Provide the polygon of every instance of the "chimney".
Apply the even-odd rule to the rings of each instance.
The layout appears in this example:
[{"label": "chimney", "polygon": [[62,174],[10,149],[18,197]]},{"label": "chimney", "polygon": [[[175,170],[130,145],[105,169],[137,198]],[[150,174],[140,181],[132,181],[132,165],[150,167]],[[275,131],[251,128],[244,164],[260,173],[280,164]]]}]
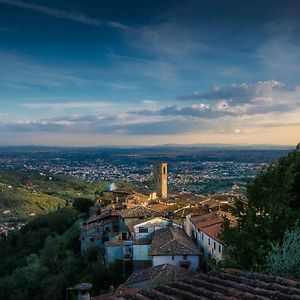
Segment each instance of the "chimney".
[{"label": "chimney", "polygon": [[74,286],[75,290],[77,290],[78,293],[77,300],[90,300],[90,296],[89,291],[92,287],[92,284],[90,283],[80,283]]}]

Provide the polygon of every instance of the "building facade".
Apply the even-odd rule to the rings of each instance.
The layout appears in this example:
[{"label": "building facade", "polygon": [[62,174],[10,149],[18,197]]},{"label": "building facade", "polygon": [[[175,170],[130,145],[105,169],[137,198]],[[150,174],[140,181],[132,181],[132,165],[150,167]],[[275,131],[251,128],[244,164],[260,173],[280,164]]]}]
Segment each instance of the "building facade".
[{"label": "building facade", "polygon": [[213,258],[217,260],[222,260],[224,256],[224,246],[222,241],[220,238],[220,234],[222,230],[222,225],[224,221],[224,215],[230,220],[230,226],[236,226],[236,219],[229,213],[220,211],[208,214],[196,217],[192,217],[192,215],[188,215],[186,218],[186,232],[192,239],[196,243],[197,247],[201,252],[206,263],[208,260],[208,258]]},{"label": "building facade", "polygon": [[137,239],[151,239],[154,231],[163,228],[171,226],[171,220],[159,217],[153,219],[143,222],[142,222],[134,226],[134,238]]},{"label": "building facade", "polygon": [[151,250],[150,254],[152,257],[152,265],[153,267],[164,264],[168,264],[179,267],[183,267],[190,270],[198,270],[200,263],[200,252],[196,246],[193,242],[183,230],[178,228],[172,227],[167,227],[155,231],[153,237],[151,244]]}]

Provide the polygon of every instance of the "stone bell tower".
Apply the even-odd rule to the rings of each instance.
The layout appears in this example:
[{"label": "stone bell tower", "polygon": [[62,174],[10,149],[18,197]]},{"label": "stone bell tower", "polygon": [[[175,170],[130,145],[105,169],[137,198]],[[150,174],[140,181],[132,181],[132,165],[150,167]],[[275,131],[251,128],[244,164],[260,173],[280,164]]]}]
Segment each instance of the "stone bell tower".
[{"label": "stone bell tower", "polygon": [[155,192],[156,192],[158,197],[165,198],[163,199],[167,198],[167,163],[164,162],[154,163],[154,171],[153,169],[154,177],[154,182]]}]

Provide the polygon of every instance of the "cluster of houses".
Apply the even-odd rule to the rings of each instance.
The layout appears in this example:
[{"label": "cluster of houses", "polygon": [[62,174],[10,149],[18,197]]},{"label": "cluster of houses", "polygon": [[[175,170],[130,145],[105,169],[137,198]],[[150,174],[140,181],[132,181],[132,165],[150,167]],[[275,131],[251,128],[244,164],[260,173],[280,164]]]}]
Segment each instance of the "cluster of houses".
[{"label": "cluster of houses", "polygon": [[[116,261],[124,261],[123,269],[126,261],[132,262],[133,271],[126,281],[115,289],[112,286],[110,292],[92,298],[93,300],[142,299],[238,299],[257,299],[262,297],[266,299],[293,299],[300,294],[300,287],[298,282],[277,277],[231,269],[223,269],[219,271],[196,272],[200,270],[209,271],[208,264],[210,259],[220,260],[224,258],[225,250],[220,235],[225,216],[232,226],[237,226],[237,220],[225,209],[224,200],[218,201],[212,198],[200,200],[201,206],[184,205],[178,208],[174,205],[174,209],[169,209],[170,197],[167,193],[167,169],[166,163],[154,166],[154,174],[155,192],[148,197],[139,193],[120,191],[114,191],[117,200],[103,208],[100,214],[95,214],[96,208],[91,209],[93,215],[81,225],[81,250],[84,254],[91,247],[99,247],[102,251],[105,263],[110,264]],[[92,284],[84,284],[75,287],[78,291],[78,299],[90,299],[88,291]]]},{"label": "cluster of houses", "polygon": [[[218,260],[222,258],[224,251],[224,247],[219,237],[224,216],[230,219],[234,225],[235,220],[229,213],[218,210],[213,212],[206,213],[196,216],[192,214],[182,215],[181,219],[175,218],[173,214],[162,209],[158,209],[159,203],[155,206],[145,203],[138,205],[132,205],[128,199],[132,199],[135,197],[127,195],[127,200],[124,198],[116,204],[107,206],[105,211],[97,215],[94,215],[84,222],[81,228],[81,250],[84,254],[90,246],[99,247],[102,251],[105,263],[110,264],[116,261],[131,261],[134,270],[139,270],[149,267],[155,267],[166,264],[191,270],[196,270],[205,267],[209,257],[214,258]],[[158,173],[155,181],[157,186],[166,184],[166,163],[154,168]],[[166,192],[166,187],[158,188],[158,196],[165,200]],[[159,178],[159,171],[163,177]]]}]

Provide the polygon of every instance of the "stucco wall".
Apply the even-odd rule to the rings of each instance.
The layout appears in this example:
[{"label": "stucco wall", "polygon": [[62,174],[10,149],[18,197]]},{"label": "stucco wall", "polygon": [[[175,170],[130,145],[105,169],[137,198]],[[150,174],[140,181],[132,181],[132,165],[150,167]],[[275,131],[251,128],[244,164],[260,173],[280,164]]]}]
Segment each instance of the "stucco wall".
[{"label": "stucco wall", "polygon": [[[184,256],[173,256],[175,257],[169,256],[153,256],[153,266],[157,266],[159,265],[168,263],[169,264],[180,267],[180,262],[184,260],[183,257]],[[199,260],[199,256],[187,256],[187,259],[184,259],[190,261],[191,263],[189,268],[192,270],[197,270],[199,266],[200,261]]]},{"label": "stucco wall", "polygon": [[150,250],[150,245],[133,245],[133,260],[136,261],[145,261],[152,260],[152,257],[148,255],[148,254]]},{"label": "stucco wall", "polygon": [[[205,258],[206,260],[209,254],[212,258],[219,260],[222,260],[224,248],[223,245],[200,230],[199,230],[193,225],[188,217],[186,218],[187,222],[186,228],[187,232],[187,233],[191,238],[196,239],[195,244],[196,242],[197,247],[199,250],[203,250]],[[203,235],[203,240],[202,237],[202,233]]]}]

